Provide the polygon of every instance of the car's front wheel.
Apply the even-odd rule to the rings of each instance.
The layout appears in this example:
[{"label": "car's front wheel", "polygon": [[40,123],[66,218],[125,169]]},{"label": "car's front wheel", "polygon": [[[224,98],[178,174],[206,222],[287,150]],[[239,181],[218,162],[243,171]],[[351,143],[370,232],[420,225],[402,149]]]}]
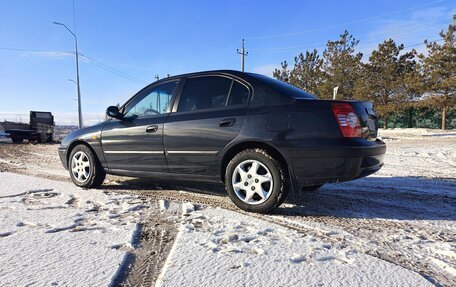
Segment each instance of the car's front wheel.
[{"label": "car's front wheel", "polygon": [[23,142],[23,138],[15,137],[11,137],[13,143],[19,143]]},{"label": "car's front wheel", "polygon": [[86,146],[81,144],[76,146],[71,152],[69,159],[69,168],[70,176],[74,184],[78,186],[88,188],[92,188],[99,187],[103,182],[106,176],[105,172],[98,160],[96,156],[91,149]]},{"label": "car's front wheel", "polygon": [[278,207],[284,200],[288,191],[287,177],[284,169],[281,164],[264,150],[260,149],[247,149],[238,154],[228,163],[225,175],[225,183],[227,191],[232,201],[241,209],[252,212],[266,213]]}]

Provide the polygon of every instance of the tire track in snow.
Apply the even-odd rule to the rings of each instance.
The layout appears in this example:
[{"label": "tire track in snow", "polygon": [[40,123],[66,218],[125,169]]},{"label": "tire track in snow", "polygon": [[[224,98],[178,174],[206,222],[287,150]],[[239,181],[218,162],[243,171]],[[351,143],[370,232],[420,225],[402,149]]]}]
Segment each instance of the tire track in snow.
[{"label": "tire track in snow", "polygon": [[159,209],[159,202],[153,202],[157,205],[156,208],[151,208],[152,212],[147,216],[147,220],[142,223],[140,233],[139,241],[136,248],[130,252],[129,260],[127,268],[119,275],[119,279],[115,280],[113,286],[121,286],[125,287],[136,286],[153,286],[155,283],[163,267],[177,235],[177,220],[180,216],[179,208],[169,209]]},{"label": "tire track in snow", "polygon": [[[375,236],[378,241],[372,239],[373,232],[359,232],[364,228],[371,231],[373,227],[378,231],[383,231],[395,226],[400,229],[405,228],[406,224],[391,223],[390,221],[378,220],[373,220],[358,227],[355,223],[333,217],[326,217],[323,219],[313,216],[303,216],[304,223],[295,217],[302,217],[301,213],[288,211],[278,215],[269,215],[249,213],[240,210],[225,197],[219,195],[201,194],[194,194],[187,192],[178,192],[170,190],[152,191],[123,191],[156,200],[167,200],[177,202],[189,202],[204,205],[216,206],[240,213],[289,228],[301,233],[314,236],[328,242],[340,244],[343,243],[350,245],[367,254],[418,273],[432,283],[438,286],[452,286],[456,285],[456,279],[443,274],[440,270],[436,270],[429,262],[416,260],[413,250],[404,254],[404,249],[396,244],[392,244],[384,240],[379,232],[379,236]],[[316,227],[306,223],[324,223],[325,226]],[[342,228],[342,232],[334,234],[334,227]],[[452,240],[450,235],[445,240]]]}]

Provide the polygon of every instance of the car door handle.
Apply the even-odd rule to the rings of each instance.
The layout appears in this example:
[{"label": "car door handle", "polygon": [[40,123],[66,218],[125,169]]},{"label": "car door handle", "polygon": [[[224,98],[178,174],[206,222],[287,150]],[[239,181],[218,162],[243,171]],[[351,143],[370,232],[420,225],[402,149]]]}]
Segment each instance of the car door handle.
[{"label": "car door handle", "polygon": [[234,118],[227,118],[229,119],[224,119],[220,121],[219,126],[222,127],[229,127],[234,126],[234,125],[236,121],[236,119]]},{"label": "car door handle", "polygon": [[158,129],[158,125],[151,125],[147,127],[146,128],[146,132],[149,133],[153,133],[157,131]]}]

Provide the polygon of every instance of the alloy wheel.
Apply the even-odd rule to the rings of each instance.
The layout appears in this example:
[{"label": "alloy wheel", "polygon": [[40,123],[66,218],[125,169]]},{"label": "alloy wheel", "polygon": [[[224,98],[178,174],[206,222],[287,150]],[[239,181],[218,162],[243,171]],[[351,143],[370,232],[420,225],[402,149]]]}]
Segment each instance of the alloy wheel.
[{"label": "alloy wheel", "polygon": [[271,196],[273,189],[273,178],[268,168],[262,163],[256,160],[245,160],[237,165],[232,176],[232,185],[235,193],[238,198],[245,203],[252,205],[257,205],[263,203]]},{"label": "alloy wheel", "polygon": [[88,157],[84,152],[80,151],[78,151],[78,152],[74,154],[71,163],[71,171],[73,176],[77,181],[81,183],[85,182],[89,178],[91,171],[91,166],[90,161]]}]

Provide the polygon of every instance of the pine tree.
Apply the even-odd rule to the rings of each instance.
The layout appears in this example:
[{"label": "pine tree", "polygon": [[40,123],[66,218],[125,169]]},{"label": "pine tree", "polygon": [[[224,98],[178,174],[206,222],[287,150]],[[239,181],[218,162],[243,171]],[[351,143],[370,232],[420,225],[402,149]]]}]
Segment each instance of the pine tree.
[{"label": "pine tree", "polygon": [[424,79],[422,72],[422,66],[414,60],[404,74],[402,80],[402,87],[399,88],[399,92],[403,94],[405,102],[403,106],[402,105],[402,110],[406,113],[405,117],[405,121],[407,121],[403,124],[409,128],[414,128],[414,120],[415,112],[417,105],[417,99],[420,99],[423,93],[424,87]]},{"label": "pine tree", "polygon": [[428,52],[428,56],[420,55],[421,60],[422,58],[424,71],[426,92],[429,94],[429,98],[426,99],[426,103],[436,108],[440,109],[442,115],[441,120],[441,126],[444,131],[446,128],[446,117],[449,109],[456,107],[456,46],[455,25],[449,25],[448,31],[439,33],[444,43],[440,44],[436,42],[425,41]]},{"label": "pine tree", "polygon": [[288,64],[286,61],[281,63],[281,70],[277,69],[273,72],[273,76],[277,79],[289,82],[291,84],[306,91],[314,94],[318,96],[318,88],[322,81],[322,73],[321,69],[322,65],[322,60],[318,54],[318,52],[315,48],[313,51],[306,51],[305,54],[301,53],[296,57],[294,59],[294,66],[291,72],[288,68]]},{"label": "pine tree", "polygon": [[288,64],[287,61],[283,61],[285,62],[281,62],[281,68],[279,69],[275,69],[273,72],[273,77],[277,79],[285,82],[289,82],[290,74],[290,72],[288,68]]},{"label": "pine tree", "polygon": [[328,41],[327,46],[323,53],[323,62],[322,66],[323,74],[323,81],[319,88],[319,93],[322,98],[331,98],[334,87],[338,86],[338,99],[352,99],[354,92],[354,86],[362,67],[361,59],[362,57],[362,53],[355,53],[355,49],[359,42],[347,30],[344,33],[340,35],[340,39],[335,41]]},{"label": "pine tree", "polygon": [[411,96],[411,87],[407,88],[404,84],[405,79],[411,79],[417,77],[414,74],[416,71],[415,51],[403,53],[404,45],[396,45],[395,40],[389,39],[380,44],[377,50],[374,50],[369,58],[369,63],[363,65],[363,72],[356,82],[354,94],[356,99],[368,99],[374,102],[375,107],[378,114],[384,123],[384,128],[387,128],[389,118],[404,108],[404,104],[407,103]]}]

